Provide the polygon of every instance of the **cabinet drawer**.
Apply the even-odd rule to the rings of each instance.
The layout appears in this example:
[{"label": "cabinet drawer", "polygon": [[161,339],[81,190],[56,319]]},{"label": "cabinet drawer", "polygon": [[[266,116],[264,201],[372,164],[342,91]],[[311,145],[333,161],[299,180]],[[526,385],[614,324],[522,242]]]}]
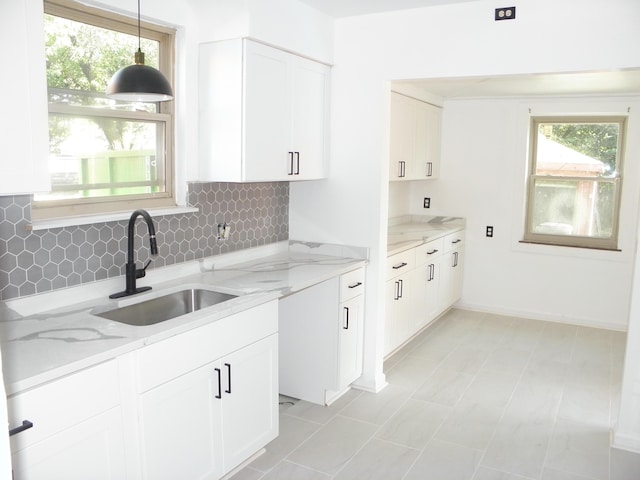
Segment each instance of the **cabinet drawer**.
[{"label": "cabinet drawer", "polygon": [[139,392],[143,392],[213,361],[225,355],[270,335],[278,331],[278,302],[274,301],[254,307],[218,320],[211,323],[148,346],[137,352],[139,380]]},{"label": "cabinet drawer", "polygon": [[416,262],[416,266],[422,265],[428,263],[430,259],[435,258],[443,254],[444,248],[444,238],[439,238],[426,243],[420,246],[415,248]]},{"label": "cabinet drawer", "polygon": [[447,252],[451,251],[464,245],[464,240],[465,234],[464,230],[460,230],[460,231],[450,234],[444,237],[444,251]]},{"label": "cabinet drawer", "polygon": [[387,279],[391,279],[408,271],[415,267],[415,248],[388,257],[387,262]]},{"label": "cabinet drawer", "polygon": [[12,452],[16,452],[99,414],[120,404],[117,362],[113,360],[68,376],[28,391],[11,396],[7,400],[9,419],[9,428],[14,429],[22,425],[25,420],[31,422],[33,426],[10,437]]},{"label": "cabinet drawer", "polygon": [[359,269],[343,274],[340,278],[340,302],[343,302],[356,296],[364,293],[365,269],[360,267]]}]

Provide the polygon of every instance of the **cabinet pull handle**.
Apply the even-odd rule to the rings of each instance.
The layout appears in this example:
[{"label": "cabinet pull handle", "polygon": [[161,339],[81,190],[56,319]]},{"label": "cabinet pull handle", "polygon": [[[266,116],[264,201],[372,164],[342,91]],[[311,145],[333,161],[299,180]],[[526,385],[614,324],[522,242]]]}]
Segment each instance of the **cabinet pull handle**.
[{"label": "cabinet pull handle", "polygon": [[399,298],[402,298],[403,296],[403,280],[398,280],[399,286]]},{"label": "cabinet pull handle", "polygon": [[427,255],[431,255],[437,253],[438,251],[438,249],[434,249],[432,250],[427,252]]},{"label": "cabinet pull handle", "polygon": [[352,284],[347,287],[350,289],[356,288],[362,285],[362,282],[359,282]]},{"label": "cabinet pull handle", "polygon": [[403,262],[399,264],[393,266],[392,268],[397,270],[398,269],[403,268],[401,267],[407,266],[407,263],[405,262]]},{"label": "cabinet pull handle", "polygon": [[433,163],[431,162],[427,162],[427,177],[431,177],[433,174]]},{"label": "cabinet pull handle", "polygon": [[217,376],[218,392],[215,396],[216,399],[221,399],[222,397],[221,378],[221,370],[218,368],[213,369],[217,372]]},{"label": "cabinet pull handle", "polygon": [[228,363],[226,363],[224,364],[227,369],[227,376],[228,386],[224,393],[226,393],[230,394],[231,392],[231,365]]},{"label": "cabinet pull handle", "polygon": [[293,165],[294,161],[294,152],[290,151],[289,153],[288,151],[289,159],[289,168],[288,175],[293,175],[294,173]]},{"label": "cabinet pull handle", "polygon": [[462,240],[458,238],[458,239],[452,241],[451,243],[454,244],[460,243]]},{"label": "cabinet pull handle", "polygon": [[33,423],[28,420],[23,420],[21,425],[12,429],[9,430],[9,436],[12,436],[22,432],[33,427]]},{"label": "cabinet pull handle", "polygon": [[300,153],[298,152],[294,152],[296,157],[296,166],[295,175],[299,175],[300,173]]},{"label": "cabinet pull handle", "polygon": [[432,275],[433,274],[432,269],[433,264],[429,264],[428,267],[428,272],[427,281],[431,282],[433,278]]},{"label": "cabinet pull handle", "polygon": [[398,300],[400,298],[399,295],[399,281],[395,281],[394,283],[395,287],[394,296],[394,300]]},{"label": "cabinet pull handle", "polygon": [[454,259],[453,266],[453,267],[457,267],[458,265],[458,252],[454,252],[453,259]]},{"label": "cabinet pull handle", "polygon": [[[343,323],[343,329],[348,330],[349,328],[349,308],[347,307],[343,307],[345,323]],[[346,323],[346,327],[345,325]]]}]

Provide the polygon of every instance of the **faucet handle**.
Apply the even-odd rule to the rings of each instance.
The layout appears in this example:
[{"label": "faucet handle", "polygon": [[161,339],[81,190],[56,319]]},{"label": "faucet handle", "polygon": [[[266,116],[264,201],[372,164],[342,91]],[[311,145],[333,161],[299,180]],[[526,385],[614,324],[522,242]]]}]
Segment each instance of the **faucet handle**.
[{"label": "faucet handle", "polygon": [[151,261],[151,259],[149,259],[146,263],[142,269],[137,269],[136,272],[136,278],[141,278],[145,276],[147,267],[150,265]]}]

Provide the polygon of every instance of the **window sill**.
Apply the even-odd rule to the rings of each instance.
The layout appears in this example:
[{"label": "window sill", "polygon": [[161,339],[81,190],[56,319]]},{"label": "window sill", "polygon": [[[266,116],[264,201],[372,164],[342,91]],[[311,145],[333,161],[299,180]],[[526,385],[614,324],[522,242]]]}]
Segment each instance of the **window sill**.
[{"label": "window sill", "polygon": [[[34,231],[65,227],[117,221],[128,220],[133,210],[127,211],[104,214],[77,216],[34,221],[26,229]],[[152,208],[146,209],[151,216],[160,216],[199,212],[199,208],[178,206],[176,207]]]}]

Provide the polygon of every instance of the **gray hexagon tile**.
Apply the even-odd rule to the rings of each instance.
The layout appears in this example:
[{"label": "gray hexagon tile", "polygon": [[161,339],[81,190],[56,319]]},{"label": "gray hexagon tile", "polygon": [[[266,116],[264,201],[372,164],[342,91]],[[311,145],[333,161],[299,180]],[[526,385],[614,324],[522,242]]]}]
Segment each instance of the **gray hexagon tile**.
[{"label": "gray hexagon tile", "polygon": [[[6,300],[123,275],[126,258],[127,241],[126,234],[128,221],[113,222],[29,232],[31,196],[16,196],[0,196],[0,300]],[[240,184],[228,183],[188,183],[188,203],[199,209],[198,213],[153,218],[157,233],[159,255],[153,259],[150,268],[164,266],[281,241],[288,239],[289,183],[283,182]],[[139,221],[136,225],[134,242],[137,262],[142,263],[149,259],[146,225]],[[231,227],[231,235],[227,240],[217,240],[217,224],[227,222]]]}]

